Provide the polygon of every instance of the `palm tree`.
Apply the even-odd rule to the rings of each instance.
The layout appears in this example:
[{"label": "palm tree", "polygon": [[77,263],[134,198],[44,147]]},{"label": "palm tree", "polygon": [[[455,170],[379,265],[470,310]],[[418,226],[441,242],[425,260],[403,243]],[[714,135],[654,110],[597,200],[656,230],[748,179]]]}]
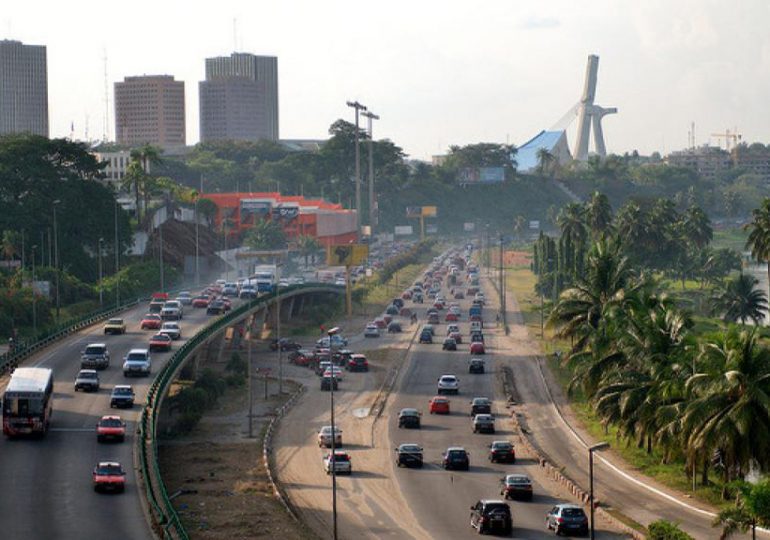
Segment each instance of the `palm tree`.
[{"label": "palm tree", "polygon": [[150,170],[151,165],[155,165],[161,162],[160,154],[161,150],[154,146],[146,144],[141,147],[132,149],[130,153],[131,161],[127,169],[123,184],[127,188],[133,187],[137,209],[137,221],[141,223],[140,200],[140,195],[144,196],[146,211],[146,203],[149,196]]},{"label": "palm tree", "polygon": [[543,176],[548,173],[552,173],[556,162],[556,156],[547,149],[545,148],[539,148],[536,155],[538,162],[538,171],[541,176]]},{"label": "palm tree", "polygon": [[246,245],[255,250],[265,250],[282,249],[286,247],[286,237],[283,229],[280,224],[271,220],[261,219],[250,229],[244,241]]},{"label": "palm tree", "polygon": [[595,238],[609,231],[612,224],[612,209],[606,195],[596,191],[586,205],[585,211],[588,227]]},{"label": "palm tree", "polygon": [[710,220],[706,213],[699,207],[695,206],[691,206],[685,213],[681,221],[681,229],[685,238],[699,249],[705,248],[711,241],[713,237],[713,231]]},{"label": "palm tree", "polygon": [[765,198],[762,203],[761,207],[752,211],[752,222],[744,227],[751,230],[746,243],[746,248],[750,248],[752,257],[759,262],[765,262],[767,266],[768,279],[770,279],[770,198]]},{"label": "palm tree", "polygon": [[725,322],[740,322],[745,325],[748,320],[752,321],[754,325],[760,324],[763,319],[768,308],[768,301],[766,293],[754,287],[759,283],[756,278],[747,274],[741,274],[733,279],[728,281],[722,291],[712,299],[712,310],[714,314],[721,314]]},{"label": "palm tree", "polygon": [[584,244],[588,236],[588,230],[585,219],[585,211],[582,205],[578,203],[569,203],[562,209],[557,218],[557,223],[561,230],[562,236],[573,245],[580,245]]},{"label": "palm tree", "polygon": [[739,531],[745,533],[751,528],[752,539],[756,539],[756,526],[770,526],[770,479],[765,479],[755,484],[751,484],[744,482],[739,482],[737,486],[738,491],[734,505],[721,511],[713,522],[713,527],[722,526],[721,540],[729,538]]},{"label": "palm tree", "polygon": [[133,159],[127,168],[121,184],[122,189],[129,191],[133,191],[134,195],[134,200],[136,207],[136,213],[137,223],[141,222],[141,194],[144,190],[144,183],[147,175],[142,168],[140,162]]}]

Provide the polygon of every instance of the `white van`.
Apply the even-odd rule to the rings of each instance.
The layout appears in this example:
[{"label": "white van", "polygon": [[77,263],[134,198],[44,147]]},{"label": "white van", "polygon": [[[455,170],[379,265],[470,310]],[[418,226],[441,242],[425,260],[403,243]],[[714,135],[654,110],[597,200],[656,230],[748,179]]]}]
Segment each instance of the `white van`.
[{"label": "white van", "polygon": [[476,332],[481,332],[483,327],[483,322],[481,321],[471,321],[470,324],[471,333]]}]

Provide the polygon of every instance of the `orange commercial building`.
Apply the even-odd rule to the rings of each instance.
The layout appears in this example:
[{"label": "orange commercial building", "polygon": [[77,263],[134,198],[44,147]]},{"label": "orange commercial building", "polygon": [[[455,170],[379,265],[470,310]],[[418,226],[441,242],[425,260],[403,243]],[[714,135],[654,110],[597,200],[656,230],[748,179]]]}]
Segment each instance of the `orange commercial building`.
[{"label": "orange commercial building", "polygon": [[260,219],[267,219],[280,222],[289,241],[304,235],[315,237],[323,246],[355,243],[358,237],[356,233],[356,211],[344,209],[340,204],[330,203],[321,199],[307,199],[301,196],[283,196],[276,192],[254,192],[250,193],[211,193],[201,194],[201,198],[209,199],[216,204],[215,226],[221,228],[223,220],[227,219],[233,224],[232,235],[239,235],[249,229]]}]

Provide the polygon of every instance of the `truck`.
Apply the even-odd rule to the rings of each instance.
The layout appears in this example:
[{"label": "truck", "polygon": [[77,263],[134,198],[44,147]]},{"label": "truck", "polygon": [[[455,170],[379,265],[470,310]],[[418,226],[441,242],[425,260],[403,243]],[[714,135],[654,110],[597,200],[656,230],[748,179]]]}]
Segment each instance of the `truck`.
[{"label": "truck", "polygon": [[273,292],[277,284],[277,269],[276,265],[256,265],[253,274],[249,279],[249,283],[255,285],[259,293],[266,293]]}]

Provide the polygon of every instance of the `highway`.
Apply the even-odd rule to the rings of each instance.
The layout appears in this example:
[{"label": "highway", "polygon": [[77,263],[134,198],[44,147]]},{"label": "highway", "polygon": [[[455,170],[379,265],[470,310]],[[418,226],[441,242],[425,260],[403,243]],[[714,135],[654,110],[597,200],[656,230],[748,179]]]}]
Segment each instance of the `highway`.
[{"label": "highway", "polygon": [[[122,370],[123,357],[131,348],[146,347],[153,330],[139,330],[139,322],[148,306],[142,305],[123,314],[128,326],[126,335],[103,336],[101,324],[85,330],[58,342],[25,362],[25,366],[47,367],[54,369],[55,385],[51,430],[44,438],[37,440],[0,438],[0,476],[3,488],[0,497],[0,514],[3,518],[2,538],[15,540],[46,539],[120,538],[124,540],[145,540],[152,537],[142,509],[133,459],[135,423],[149,384],[172,353],[153,352],[152,378],[124,378]],[[100,389],[98,393],[74,392],[74,379],[80,368],[80,354],[87,343],[106,342],[111,355],[110,368],[100,372]],[[99,494],[92,490],[91,471],[97,461],[106,459],[119,461],[127,471],[126,491],[122,494]],[[121,415],[128,423],[126,440],[122,443],[97,443],[94,431],[95,425],[100,416],[112,413]],[[205,325],[210,318],[203,309],[196,309],[186,306],[182,327],[182,339],[175,342],[175,348]],[[136,402],[132,410],[109,409],[109,396],[115,384],[132,384],[136,393]]]}]

